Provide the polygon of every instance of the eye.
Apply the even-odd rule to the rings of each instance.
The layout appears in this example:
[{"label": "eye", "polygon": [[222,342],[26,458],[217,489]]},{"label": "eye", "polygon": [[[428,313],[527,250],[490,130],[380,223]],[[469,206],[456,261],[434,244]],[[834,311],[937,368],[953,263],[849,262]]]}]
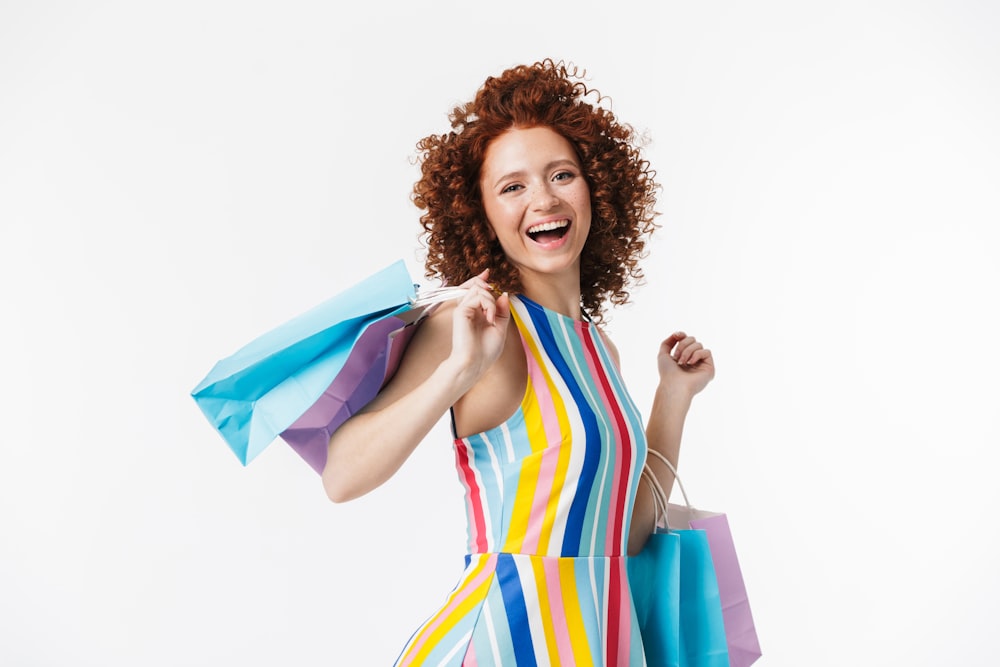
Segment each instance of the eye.
[{"label": "eye", "polygon": [[563,181],[572,179],[576,175],[572,172],[568,171],[561,171],[554,175],[553,180],[558,181]]},{"label": "eye", "polygon": [[519,184],[512,184],[505,187],[501,190],[501,194],[503,194],[516,191],[522,188],[523,186]]}]

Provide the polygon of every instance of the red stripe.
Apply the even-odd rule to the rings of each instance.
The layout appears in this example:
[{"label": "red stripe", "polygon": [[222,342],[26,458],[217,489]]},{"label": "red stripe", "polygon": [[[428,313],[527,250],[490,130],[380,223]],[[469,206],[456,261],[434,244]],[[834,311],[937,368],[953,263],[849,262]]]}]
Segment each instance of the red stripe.
[{"label": "red stripe", "polygon": [[[605,368],[594,346],[592,335],[582,336],[587,353],[594,358],[594,367],[600,369],[599,377],[594,379],[599,381],[603,391],[608,398],[607,403],[611,411],[618,431],[621,435],[621,440],[615,443],[617,447],[616,455],[621,457],[622,480],[627,480],[631,465],[631,443],[626,441],[628,437],[628,428],[617,397],[613,391]],[[612,509],[612,519],[610,523],[614,530],[613,551],[610,555],[615,556],[622,556],[622,532],[624,528],[624,514],[629,484],[620,482],[615,505]]]},{"label": "red stripe", "polygon": [[469,546],[472,553],[483,553],[488,550],[486,534],[484,511],[481,503],[482,499],[474,472],[470,464],[465,440],[457,439],[455,448],[458,468],[468,489],[467,498],[467,505],[471,522],[475,528],[475,543]]},{"label": "red stripe", "polygon": [[620,639],[619,635],[622,609],[621,604],[621,584],[620,569],[611,563],[609,577],[609,590],[608,594],[609,600],[607,625],[608,629],[606,660],[606,667],[613,667],[618,666],[621,648],[619,645]]}]

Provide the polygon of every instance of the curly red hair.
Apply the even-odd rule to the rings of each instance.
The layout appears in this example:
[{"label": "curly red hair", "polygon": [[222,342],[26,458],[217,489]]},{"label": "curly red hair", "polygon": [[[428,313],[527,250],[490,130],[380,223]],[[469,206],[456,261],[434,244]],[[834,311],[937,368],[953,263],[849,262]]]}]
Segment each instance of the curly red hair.
[{"label": "curly red hair", "polygon": [[[601,321],[606,301],[621,306],[629,300],[628,285],[643,279],[638,263],[643,254],[646,236],[655,229],[655,173],[642,157],[637,136],[630,126],[619,123],[610,110],[599,106],[602,98],[596,90],[587,88],[578,69],[549,59],[530,65],[519,65],[485,81],[472,102],[456,107],[449,116],[452,130],[446,134],[429,136],[418,142],[422,177],[413,187],[413,202],[425,212],[420,217],[427,250],[426,276],[441,278],[446,284],[459,284],[489,267],[491,281],[500,291],[520,292],[519,275],[490,231],[478,182],[488,144],[511,128],[549,127],[573,144],[590,190],[592,215],[590,232],[581,256],[581,305],[594,320]],[[597,97],[595,105],[584,100],[590,95]]]}]

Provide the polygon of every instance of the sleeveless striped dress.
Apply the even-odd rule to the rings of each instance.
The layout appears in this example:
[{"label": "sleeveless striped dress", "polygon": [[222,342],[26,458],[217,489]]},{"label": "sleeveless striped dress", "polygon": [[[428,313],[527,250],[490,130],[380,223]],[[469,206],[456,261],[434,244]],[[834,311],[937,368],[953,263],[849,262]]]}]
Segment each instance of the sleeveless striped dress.
[{"label": "sleeveless striped dress", "polygon": [[413,634],[397,661],[397,666],[636,666],[646,664],[626,575],[625,552],[632,507],[646,452],[645,437],[640,417],[595,326],[551,311],[522,296],[511,298],[512,312],[527,357],[528,382],[520,407],[505,423],[486,432],[455,440],[457,470],[466,492],[469,544],[465,572],[441,609]]}]

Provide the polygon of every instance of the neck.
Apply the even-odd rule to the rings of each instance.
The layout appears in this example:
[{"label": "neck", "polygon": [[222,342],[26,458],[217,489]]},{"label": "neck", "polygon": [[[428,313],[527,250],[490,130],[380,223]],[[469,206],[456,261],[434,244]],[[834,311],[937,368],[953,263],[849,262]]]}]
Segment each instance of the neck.
[{"label": "neck", "polygon": [[521,275],[522,292],[527,298],[544,307],[577,320],[582,319],[580,278],[578,274],[559,279],[548,276],[543,279],[538,279],[530,275]]}]

